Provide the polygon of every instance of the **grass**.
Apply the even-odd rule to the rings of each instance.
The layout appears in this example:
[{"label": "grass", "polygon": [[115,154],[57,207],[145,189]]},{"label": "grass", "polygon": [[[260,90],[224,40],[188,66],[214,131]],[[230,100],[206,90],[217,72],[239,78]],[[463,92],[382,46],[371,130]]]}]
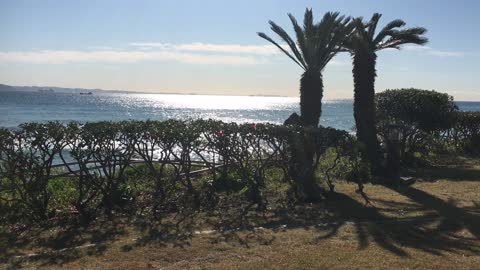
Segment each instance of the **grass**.
[{"label": "grass", "polygon": [[[336,183],[336,193],[323,203],[292,206],[279,204],[263,213],[238,209],[248,209],[246,205],[223,205],[213,213],[186,213],[169,216],[160,225],[144,220],[119,219],[114,222],[99,222],[87,228],[83,228],[67,225],[48,228],[8,231],[3,229],[0,241],[0,268],[49,269],[368,269],[477,269],[480,264],[480,159],[442,159],[435,162],[436,166],[415,172],[418,180],[412,187],[393,189],[377,185],[366,185],[365,190],[371,202],[368,206],[352,184]],[[94,246],[57,252],[50,251],[96,242]],[[34,252],[41,255],[29,258],[19,258],[13,257]],[[205,231],[201,235],[194,231]]]}]

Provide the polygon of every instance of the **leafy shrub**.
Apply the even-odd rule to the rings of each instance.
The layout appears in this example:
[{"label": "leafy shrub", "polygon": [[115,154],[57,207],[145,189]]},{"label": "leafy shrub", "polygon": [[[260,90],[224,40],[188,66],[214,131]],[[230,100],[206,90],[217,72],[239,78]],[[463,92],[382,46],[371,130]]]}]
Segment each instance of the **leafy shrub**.
[{"label": "leafy shrub", "polygon": [[456,124],[452,131],[454,139],[457,145],[460,149],[466,153],[474,155],[480,155],[480,111],[474,112],[458,112]]},{"label": "leafy shrub", "polygon": [[19,129],[12,131],[2,130],[2,142],[0,150],[0,164],[3,179],[1,188],[3,195],[9,197],[11,202],[14,201],[18,204],[18,210],[24,214],[31,216],[35,219],[44,219],[49,216],[48,207],[51,195],[48,189],[49,181],[53,172],[53,163],[56,155],[63,149],[65,145],[63,140],[65,132],[65,126],[55,122],[51,122],[46,124],[32,123],[22,124]]},{"label": "leafy shrub", "polygon": [[455,121],[455,114],[458,109],[453,100],[453,97],[447,94],[434,91],[415,89],[412,88],[408,89],[403,89],[389,90],[376,94],[377,117],[380,123],[387,121],[396,123],[394,124],[413,126],[421,131],[430,132],[442,131],[452,127]]},{"label": "leafy shrub", "polygon": [[51,200],[49,204],[49,208],[51,212],[58,213],[65,213],[67,214],[75,211],[74,204],[74,199],[77,195],[77,190],[73,180],[66,177],[59,177],[50,179],[47,189],[51,195]]},{"label": "leafy shrub", "polygon": [[304,128],[296,126],[281,126],[270,124],[239,124],[208,120],[185,121],[169,120],[161,121],[98,122],[82,124],[73,122],[65,125],[54,122],[42,124],[37,123],[25,124],[14,130],[0,129],[0,201],[2,208],[16,218],[46,219],[60,213],[78,213],[83,221],[88,222],[102,209],[110,218],[114,212],[131,210],[135,207],[143,213],[150,211],[153,217],[158,217],[161,212],[176,211],[181,207],[215,207],[217,194],[221,192],[235,193],[259,205],[264,205],[264,193],[269,187],[288,184],[293,190],[296,185],[292,172],[291,151],[294,147],[295,138],[308,138],[309,149],[315,153],[312,162],[316,169],[329,148],[334,148],[341,156],[350,155],[353,139],[348,133],[330,128]]},{"label": "leafy shrub", "polygon": [[376,117],[379,134],[385,142],[392,127],[398,128],[400,132],[400,138],[401,157],[404,162],[406,158],[412,158],[415,152],[429,152],[435,144],[435,141],[441,138],[444,133],[454,126],[456,118],[456,113],[458,109],[454,102],[452,97],[447,94],[426,90],[412,89],[401,89],[389,90],[376,94]]},{"label": "leafy shrub", "polygon": [[320,174],[326,181],[331,191],[334,191],[334,187],[333,180],[338,179],[342,179],[362,185],[364,183],[372,181],[372,176],[370,173],[368,161],[364,160],[361,154],[360,148],[362,145],[353,136],[349,135],[335,142],[335,144],[331,144],[323,154],[321,159],[318,165]]}]

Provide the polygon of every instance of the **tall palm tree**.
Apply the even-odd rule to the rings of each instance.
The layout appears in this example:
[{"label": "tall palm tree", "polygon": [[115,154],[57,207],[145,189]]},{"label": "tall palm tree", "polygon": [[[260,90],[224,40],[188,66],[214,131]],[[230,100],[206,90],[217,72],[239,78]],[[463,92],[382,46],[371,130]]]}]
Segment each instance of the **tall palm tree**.
[{"label": "tall palm tree", "polygon": [[[296,42],[288,35],[286,31],[272,21],[268,21],[272,29],[286,44],[285,48],[263,33],[257,34],[276,46],[299,66],[304,70],[300,82],[300,109],[301,113],[300,120],[301,124],[306,127],[317,127],[320,121],[323,92],[322,72],[326,65],[336,54],[342,50],[342,45],[354,28],[349,24],[350,18],[346,18],[338,13],[327,12],[319,23],[313,23],[312,9],[306,9],[304,17],[303,27],[299,26],[294,16],[288,13],[296,35]],[[321,198],[321,191],[314,179],[314,168],[313,164],[314,154],[312,147],[312,139],[308,136],[292,135],[292,150],[290,164],[290,174],[295,180],[297,185],[296,192],[299,198],[306,201],[315,201]]]},{"label": "tall palm tree", "polygon": [[375,35],[375,33],[381,14],[375,13],[368,22],[364,22],[362,18],[356,18],[351,22],[355,27],[354,33],[350,37],[345,46],[352,56],[353,60],[354,100],[354,116],[356,124],[357,139],[365,145],[364,157],[370,161],[372,174],[378,174],[380,159],[378,151],[379,147],[375,123],[375,107],[374,103],[377,51],[389,48],[399,49],[402,44],[415,44],[422,45],[429,41],[422,35],[428,31],[424,28],[418,27],[400,29],[406,25],[404,21],[398,19],[390,22]]},{"label": "tall palm tree", "polygon": [[296,36],[296,42],[289,36],[285,30],[272,21],[268,21],[273,31],[286,43],[287,49],[280,45],[264,33],[258,33],[258,35],[276,46],[299,66],[304,70],[303,74],[300,81],[300,99],[301,121],[304,126],[313,126],[317,128],[321,114],[321,103],[323,95],[323,88],[322,71],[330,60],[342,49],[341,45],[353,28],[349,25],[350,18],[346,18],[338,13],[329,12],[324,15],[322,20],[318,23],[313,23],[312,9],[306,9],[304,17],[303,27],[300,27],[295,18],[292,14],[288,14],[293,26]]}]

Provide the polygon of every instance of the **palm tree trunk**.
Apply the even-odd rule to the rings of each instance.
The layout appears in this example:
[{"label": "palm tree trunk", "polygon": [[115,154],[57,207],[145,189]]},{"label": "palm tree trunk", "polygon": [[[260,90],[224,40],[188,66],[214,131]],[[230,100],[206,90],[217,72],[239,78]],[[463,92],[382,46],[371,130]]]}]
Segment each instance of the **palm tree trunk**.
[{"label": "palm tree trunk", "polygon": [[316,127],[318,126],[321,114],[321,103],[323,95],[323,83],[322,76],[320,72],[312,71],[306,71],[302,76],[300,83],[300,100],[301,118],[303,126],[311,126]]},{"label": "palm tree trunk", "polygon": [[[320,188],[315,181],[314,172],[314,148],[313,139],[309,133],[304,130],[303,134],[294,134],[291,139],[292,151],[292,159],[290,165],[290,169],[292,176],[296,183],[296,192],[300,199],[304,201],[319,201],[322,197],[322,193]],[[301,122],[304,127],[318,127],[319,120],[321,113],[321,101],[323,94],[323,85],[321,73],[307,71],[302,75],[300,89],[300,96]]]},{"label": "palm tree trunk", "polygon": [[371,173],[378,176],[380,165],[379,145],[377,137],[377,132],[375,122],[375,105],[374,101],[375,91],[374,87],[376,74],[375,66],[377,57],[375,53],[359,52],[355,52],[353,59],[354,96],[354,115],[356,126],[356,131],[358,140],[365,145],[365,151],[362,151],[363,156],[370,162]]}]

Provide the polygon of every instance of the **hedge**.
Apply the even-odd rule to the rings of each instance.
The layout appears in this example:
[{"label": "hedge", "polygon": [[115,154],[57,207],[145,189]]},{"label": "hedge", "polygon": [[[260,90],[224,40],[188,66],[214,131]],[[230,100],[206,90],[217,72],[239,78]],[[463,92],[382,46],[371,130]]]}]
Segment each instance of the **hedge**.
[{"label": "hedge", "polygon": [[[281,175],[272,180],[287,185],[294,189],[295,180],[290,177],[290,156],[293,136],[313,136],[317,165],[323,154],[331,147],[338,148],[338,153],[349,154],[353,148],[354,140],[348,133],[330,128],[304,129],[300,127],[268,124],[239,124],[208,120],[183,121],[168,120],[164,121],[139,121],[80,123],[73,122],[66,124],[56,122],[24,124],[13,130],[0,129],[0,201],[3,211],[9,212],[11,217],[17,219],[28,217],[35,220],[44,220],[58,215],[58,209],[52,206],[52,201],[56,206],[61,201],[65,210],[77,213],[86,220],[98,215],[101,208],[108,217],[140,198],[153,217],[182,205],[196,209],[215,203],[214,197],[225,190],[239,192],[254,203],[262,203],[268,175],[274,170]],[[135,186],[132,190],[132,180]]]}]

